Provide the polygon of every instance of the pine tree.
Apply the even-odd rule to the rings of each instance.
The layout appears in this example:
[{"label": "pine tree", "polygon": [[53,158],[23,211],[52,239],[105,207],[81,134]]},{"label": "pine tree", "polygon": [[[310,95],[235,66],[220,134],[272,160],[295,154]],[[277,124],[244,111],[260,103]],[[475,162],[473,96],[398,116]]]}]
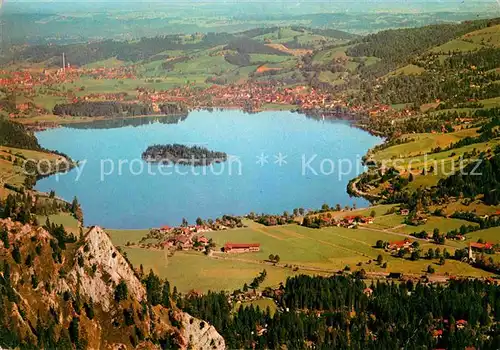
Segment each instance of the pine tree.
[{"label": "pine tree", "polygon": [[79,343],[79,321],[78,317],[73,317],[72,321],[70,322],[68,330],[69,332],[69,336],[72,343],[76,345]]},{"label": "pine tree", "polygon": [[115,301],[119,302],[123,300],[126,300],[128,296],[128,289],[127,285],[124,280],[121,280],[115,289],[115,296],[114,294]]}]

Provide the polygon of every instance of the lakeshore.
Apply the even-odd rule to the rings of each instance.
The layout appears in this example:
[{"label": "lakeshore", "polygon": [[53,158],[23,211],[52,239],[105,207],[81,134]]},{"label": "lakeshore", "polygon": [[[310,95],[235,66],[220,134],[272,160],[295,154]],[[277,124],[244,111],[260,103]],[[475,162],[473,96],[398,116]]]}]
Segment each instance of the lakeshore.
[{"label": "lakeshore", "polygon": [[[298,205],[311,208],[318,207],[327,202],[364,206],[368,203],[361,199],[350,199],[345,190],[349,180],[365,170],[361,165],[361,158],[368,149],[381,142],[380,138],[375,137],[342,121],[329,122],[307,118],[300,114],[288,112],[266,112],[252,114],[232,110],[228,111],[196,111],[173,124],[163,123],[169,119],[160,118],[134,128],[94,129],[65,127],[37,133],[40,143],[48,148],[59,149],[79,160],[88,160],[79,181],[75,182],[76,171],[60,177],[57,182],[52,178],[44,179],[37,184],[37,190],[48,191],[53,189],[64,198],[71,198],[76,194],[82,204],[88,223],[120,228],[138,228],[176,224],[183,216],[192,222],[197,215],[208,218],[228,214],[242,215],[251,211],[271,213],[278,213],[292,209]],[[112,159],[105,171],[110,173],[113,162],[117,172],[119,159],[131,161],[149,145],[163,143],[167,136],[170,142],[189,145],[199,144],[240,158],[241,164],[231,162],[211,164],[207,174],[195,175],[186,168],[178,168],[183,172],[188,171],[189,175],[143,176],[143,180],[138,182],[128,167],[120,174],[108,174],[102,182],[100,176],[101,159]],[[115,211],[116,187],[127,188],[128,200],[118,201],[130,206],[147,198],[153,202],[133,219],[126,214],[132,207]],[[337,169],[325,168],[331,163],[337,166],[338,160],[346,158],[352,164],[352,169]],[[168,199],[176,193],[176,204],[161,200],[158,191],[169,191]],[[153,164],[151,169],[158,174],[165,169]],[[152,188],[157,192],[146,195],[145,183]],[[90,154],[80,147],[84,143],[93,150]],[[310,159],[309,166],[303,175],[301,168]],[[98,192],[91,190],[96,182],[100,183]],[[146,163],[134,161],[137,170]],[[263,153],[263,165],[255,163]],[[161,213],[150,208],[163,207]],[[117,139],[130,140],[123,145]],[[133,181],[138,185],[129,186]],[[62,144],[60,140],[69,140]],[[283,159],[278,159],[280,152]],[[215,175],[223,170],[222,175]],[[305,136],[316,136],[311,139]]]}]

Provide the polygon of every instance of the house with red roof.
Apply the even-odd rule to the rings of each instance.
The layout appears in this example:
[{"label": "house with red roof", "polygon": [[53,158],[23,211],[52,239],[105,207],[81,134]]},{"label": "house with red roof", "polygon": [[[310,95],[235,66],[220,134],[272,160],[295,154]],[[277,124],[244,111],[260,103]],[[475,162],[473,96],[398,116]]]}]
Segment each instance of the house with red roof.
[{"label": "house with red roof", "polygon": [[433,337],[437,339],[438,338],[442,337],[443,333],[443,330],[433,330],[432,335]]},{"label": "house with red roof", "polygon": [[199,243],[204,244],[208,244],[209,240],[206,237],[202,236],[200,237],[198,237],[197,240]]},{"label": "house with red roof", "polygon": [[171,230],[171,227],[167,225],[165,225],[161,227],[160,230],[163,233],[167,232]]},{"label": "house with red roof", "polygon": [[368,287],[364,289],[363,292],[366,296],[371,297],[373,293],[373,290],[370,288]]},{"label": "house with red roof", "polygon": [[406,240],[390,242],[389,246],[388,244],[388,249],[391,250],[398,251],[401,249],[407,249],[411,248],[412,244],[412,242],[408,239],[404,239]]},{"label": "house with red roof", "polygon": [[483,243],[476,242],[478,243],[470,243],[470,248],[473,250],[480,251],[493,249],[494,248],[494,244],[489,242]]},{"label": "house with red roof", "polygon": [[252,252],[256,252],[260,251],[260,243],[226,243],[224,246],[224,252],[227,253],[239,253]]}]

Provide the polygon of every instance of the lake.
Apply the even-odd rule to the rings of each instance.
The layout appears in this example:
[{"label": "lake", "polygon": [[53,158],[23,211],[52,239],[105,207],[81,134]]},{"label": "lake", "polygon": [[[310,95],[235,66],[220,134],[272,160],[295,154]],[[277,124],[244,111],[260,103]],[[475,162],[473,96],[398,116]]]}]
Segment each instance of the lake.
[{"label": "lake", "polygon": [[[80,166],[66,174],[59,174],[37,181],[36,189],[42,191],[55,190],[58,196],[70,200],[76,195],[83,208],[86,225],[98,225],[109,228],[146,228],[180,224],[184,217],[192,224],[197,217],[215,218],[224,214],[243,215],[252,211],[258,213],[281,213],[286,210],[290,212],[295,208],[318,209],[323,203],[347,205],[367,206],[369,202],[358,198],[352,198],[345,192],[348,181],[364,171],[361,159],[368,149],[382,142],[382,139],[352,126],[348,122],[316,119],[288,111],[270,111],[253,114],[230,110],[220,111],[194,111],[184,118],[160,117],[101,122],[51,129],[36,134],[41,145],[46,148],[60,151],[81,162]],[[147,163],[141,159],[141,154],[149,145],[173,143],[202,146],[214,151],[226,152],[230,157],[226,162],[208,167],[172,166]]]}]

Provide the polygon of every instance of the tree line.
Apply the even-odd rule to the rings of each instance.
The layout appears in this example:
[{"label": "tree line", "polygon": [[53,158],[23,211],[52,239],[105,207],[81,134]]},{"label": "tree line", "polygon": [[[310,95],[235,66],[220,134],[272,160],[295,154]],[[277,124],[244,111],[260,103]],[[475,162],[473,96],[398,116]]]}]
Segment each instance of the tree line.
[{"label": "tree line", "polygon": [[[134,116],[150,115],[159,114],[153,108],[152,104],[136,103],[127,103],[112,101],[80,101],[75,103],[61,104],[56,104],[53,110],[54,115],[84,116],[91,117],[114,117],[123,116],[121,117]],[[184,106],[179,104],[169,103],[159,105],[160,112],[164,114],[171,114],[186,113],[188,109]]]}]

